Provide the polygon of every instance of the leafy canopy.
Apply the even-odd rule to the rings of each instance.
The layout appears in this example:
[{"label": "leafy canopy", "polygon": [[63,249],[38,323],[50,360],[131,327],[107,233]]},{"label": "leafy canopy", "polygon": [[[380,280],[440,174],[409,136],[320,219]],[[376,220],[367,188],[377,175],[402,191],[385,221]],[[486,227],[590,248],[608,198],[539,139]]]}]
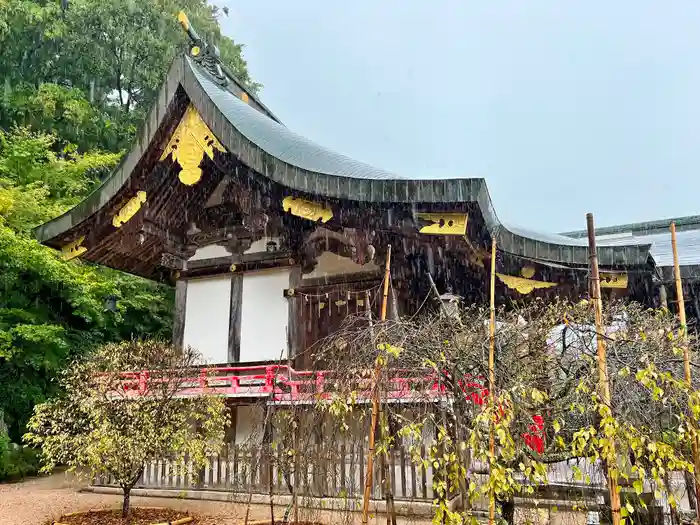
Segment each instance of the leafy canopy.
[{"label": "leafy canopy", "polygon": [[[34,406],[61,391],[56,376],[75,360],[105,343],[145,337],[169,338],[171,334],[173,291],[168,287],[78,261],[64,262],[59,255],[30,239],[30,229],[68,210],[95,189],[116,165],[135,134],[174,56],[188,46],[175,15],[183,8],[201,35],[221,48],[222,61],[253,90],[260,89],[249,77],[241,46],[220,33],[219,17],[227,13],[203,0],[71,0],[64,11],[62,2],[39,0],[0,0],[0,187],[0,398],[0,404],[11,440],[18,442]],[[115,298],[116,311],[106,309],[107,298]]]}]

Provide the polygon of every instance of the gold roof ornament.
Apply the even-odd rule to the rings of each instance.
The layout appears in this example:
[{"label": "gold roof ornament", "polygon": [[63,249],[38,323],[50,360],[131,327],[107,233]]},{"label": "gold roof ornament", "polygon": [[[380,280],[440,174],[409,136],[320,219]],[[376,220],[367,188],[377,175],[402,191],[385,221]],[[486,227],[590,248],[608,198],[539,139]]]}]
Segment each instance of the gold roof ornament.
[{"label": "gold roof ornament", "polygon": [[496,273],[498,277],[508,288],[513,289],[522,294],[528,294],[537,289],[551,288],[558,284],[554,283],[529,279],[526,278]]},{"label": "gold roof ornament", "polygon": [[185,12],[184,11],[180,11],[177,17],[178,21],[186,32],[190,30],[190,24],[187,16]]},{"label": "gold roof ornament", "polygon": [[527,279],[531,279],[535,273],[535,269],[531,266],[527,266],[522,268],[520,272],[522,277],[526,278]]},{"label": "gold roof ornament", "polygon": [[316,222],[324,223],[333,218],[333,212],[331,208],[318,203],[290,196],[288,196],[283,199],[282,204],[283,210],[297,216]]},{"label": "gold roof ornament", "polygon": [[628,284],[628,273],[618,273],[600,272],[600,284],[601,288],[606,288],[623,289],[627,288]]},{"label": "gold roof ornament", "polygon": [[195,108],[190,104],[172,136],[166,146],[160,160],[164,160],[171,154],[174,161],[177,161],[181,168],[179,179],[184,185],[194,185],[201,179],[202,173],[200,166],[204,154],[213,160],[214,150],[225,151],[223,146],[204,122]]},{"label": "gold roof ornament", "polygon": [[87,251],[87,248],[82,246],[81,245],[85,238],[85,236],[81,236],[81,237],[74,241],[70,243],[63,246],[61,250],[62,254],[62,258],[67,261],[78,257]]},{"label": "gold roof ornament", "polygon": [[180,11],[177,18],[183,29],[189,37],[190,43],[190,47],[189,56],[209,73],[211,74],[215,82],[220,85],[225,86],[229,83],[229,79],[222,66],[220,49],[216,46],[208,43],[199,35],[190,22],[184,11]]},{"label": "gold roof ornament", "polygon": [[424,234],[445,235],[466,235],[466,229],[468,217],[466,214],[456,213],[417,213],[417,218],[433,223],[420,228],[419,232]]},{"label": "gold roof ornament", "polygon": [[137,194],[128,201],[113,218],[112,222],[113,226],[119,228],[133,217],[141,208],[142,204],[146,202],[146,191],[138,191]]}]

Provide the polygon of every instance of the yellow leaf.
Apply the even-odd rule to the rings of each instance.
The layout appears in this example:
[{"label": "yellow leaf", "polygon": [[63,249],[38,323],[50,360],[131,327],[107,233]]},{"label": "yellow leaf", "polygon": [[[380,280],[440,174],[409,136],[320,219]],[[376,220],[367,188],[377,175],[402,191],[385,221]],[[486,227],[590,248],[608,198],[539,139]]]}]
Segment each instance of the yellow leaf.
[{"label": "yellow leaf", "polygon": [[634,513],[634,507],[630,504],[632,503],[627,502],[625,506],[627,510],[630,514]]}]

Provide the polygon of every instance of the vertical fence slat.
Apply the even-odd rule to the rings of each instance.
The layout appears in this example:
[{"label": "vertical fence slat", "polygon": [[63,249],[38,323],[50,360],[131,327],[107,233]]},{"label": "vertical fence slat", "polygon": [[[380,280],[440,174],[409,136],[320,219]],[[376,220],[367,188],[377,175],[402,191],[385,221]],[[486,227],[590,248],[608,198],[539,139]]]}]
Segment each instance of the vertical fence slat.
[{"label": "vertical fence slat", "polygon": [[163,472],[164,486],[169,487],[171,486],[171,481],[170,474],[171,476],[170,467],[170,459],[166,458],[163,463],[164,463],[163,468]]},{"label": "vertical fence slat", "polygon": [[409,466],[411,473],[411,498],[418,498],[417,483],[417,472],[416,465],[412,459],[413,458],[409,458]]},{"label": "vertical fence slat", "polygon": [[361,442],[358,446],[359,453],[358,456],[360,479],[357,489],[357,493],[362,493],[366,481],[365,470],[365,461],[364,446],[364,442]]},{"label": "vertical fence slat", "polygon": [[390,466],[389,470],[390,482],[391,491],[395,499],[397,494],[396,485],[396,450],[391,449],[390,454]]},{"label": "vertical fence slat", "polygon": [[262,466],[262,450],[259,448],[250,451],[250,468],[248,469],[250,472],[250,483],[254,490],[260,490],[261,486],[260,477],[260,470]]},{"label": "vertical fence slat", "polygon": [[239,460],[239,445],[235,443],[234,447],[233,462],[232,474],[229,478],[230,487],[231,485],[236,486],[238,485]]},{"label": "vertical fence slat", "polygon": [[328,495],[329,480],[328,478],[329,474],[328,463],[325,451],[323,446],[321,444],[320,449],[321,475],[321,493],[320,495],[324,497]]},{"label": "vertical fence slat", "polygon": [[339,463],[340,471],[340,491],[345,495],[347,495],[346,470],[346,449],[344,441],[340,448],[340,465]]},{"label": "vertical fence slat", "polygon": [[400,457],[399,456],[400,464],[400,468],[401,490],[401,495],[404,499],[408,497],[407,491],[406,474],[406,456],[404,447],[400,447],[399,451]]},{"label": "vertical fence slat", "polygon": [[351,482],[348,488],[348,496],[352,498],[355,494],[359,485],[356,482],[356,455],[358,452],[357,448],[354,443],[350,443],[350,464]]},{"label": "vertical fence slat", "polygon": [[220,459],[219,470],[220,475],[218,485],[220,488],[227,489],[228,487],[229,471],[229,444],[227,443],[224,447],[222,451],[223,455]]},{"label": "vertical fence slat", "polygon": [[[426,500],[428,496],[427,489],[427,467],[421,463],[421,473],[422,477],[421,482],[421,490],[422,498]],[[426,458],[426,451],[425,444],[421,444],[421,458]]]},{"label": "vertical fence slat", "polygon": [[205,456],[205,462],[203,468],[199,469],[197,477],[197,487],[209,487],[209,477],[211,473],[212,456]]},{"label": "vertical fence slat", "polygon": [[[282,447],[278,447],[276,451],[277,460],[276,461],[276,467],[273,472],[276,477],[276,486],[279,494],[282,492],[283,484],[283,480],[284,474],[287,470],[286,467],[286,458],[283,457],[282,451]],[[285,463],[283,466],[283,461],[285,461]]]}]

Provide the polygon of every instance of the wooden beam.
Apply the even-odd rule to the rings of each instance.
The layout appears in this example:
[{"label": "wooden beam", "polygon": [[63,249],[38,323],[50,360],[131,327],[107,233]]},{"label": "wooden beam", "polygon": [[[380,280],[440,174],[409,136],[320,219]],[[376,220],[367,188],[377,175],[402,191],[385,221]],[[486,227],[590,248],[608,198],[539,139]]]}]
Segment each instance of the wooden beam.
[{"label": "wooden beam", "polygon": [[230,302],[229,336],[228,339],[228,358],[229,362],[236,363],[240,361],[241,324],[242,302],[243,280],[243,274],[239,273],[234,273],[231,277]]},{"label": "wooden beam", "polygon": [[[288,301],[287,341],[288,349],[288,358],[293,365],[298,353],[302,350],[300,347],[300,324],[302,321],[302,317],[300,314],[301,306],[297,297],[290,297]],[[301,266],[296,266],[291,268],[289,279],[289,283],[290,289],[296,289],[302,282]]]},{"label": "wooden beam", "polygon": [[184,342],[184,335],[186,311],[187,281],[185,280],[177,280],[175,287],[175,306],[173,316],[173,344],[178,348],[183,348]]}]

